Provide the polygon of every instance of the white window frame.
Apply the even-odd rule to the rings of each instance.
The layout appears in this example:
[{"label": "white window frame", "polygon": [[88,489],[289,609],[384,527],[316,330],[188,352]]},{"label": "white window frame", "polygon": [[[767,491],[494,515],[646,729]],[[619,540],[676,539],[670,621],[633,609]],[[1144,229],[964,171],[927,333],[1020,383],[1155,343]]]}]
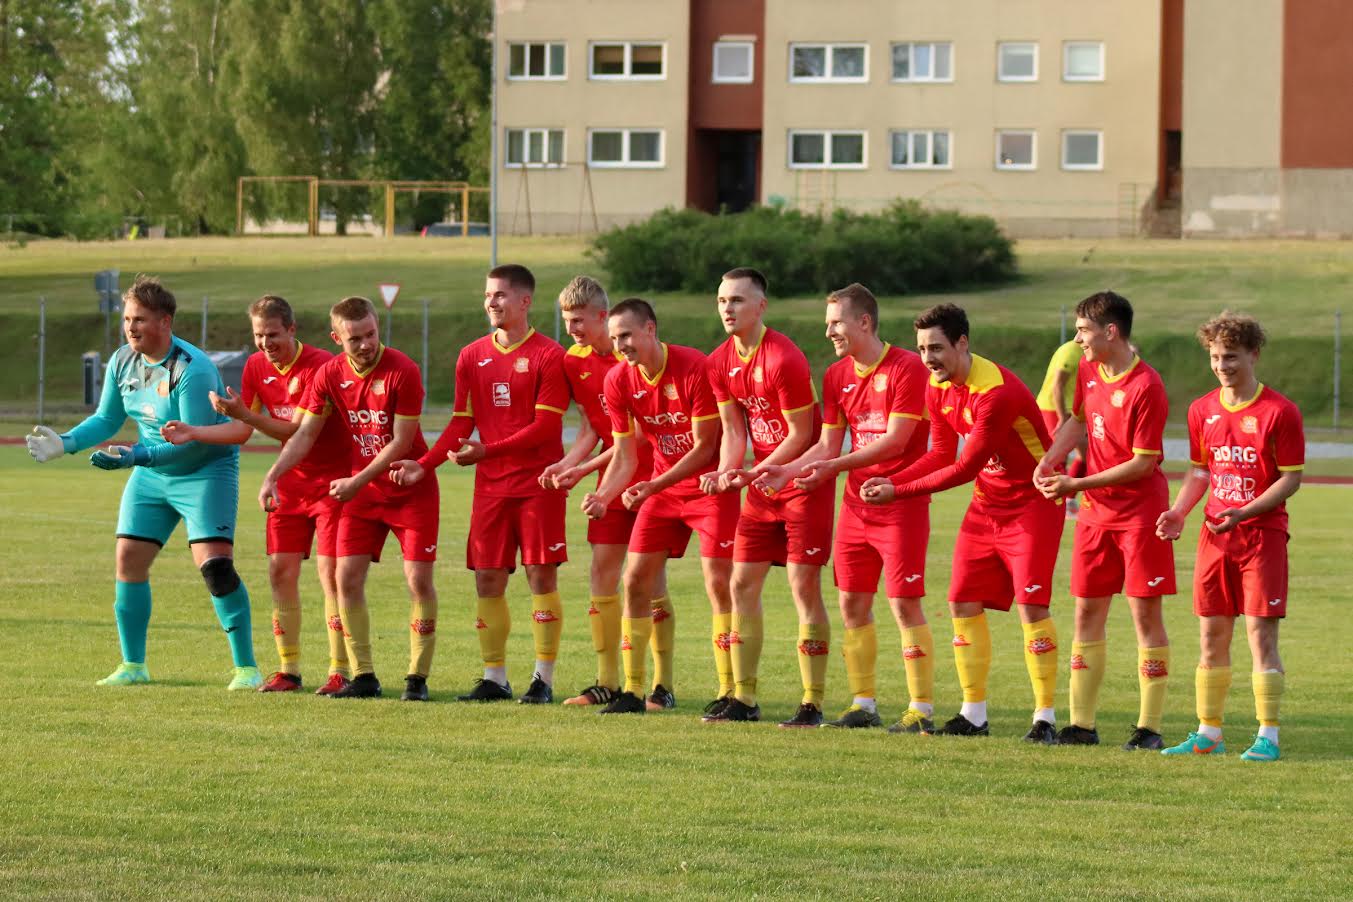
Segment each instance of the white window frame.
[{"label": "white window frame", "polygon": [[[506,65],[506,78],[510,81],[565,81],[568,75],[567,50],[566,41],[513,41],[508,43],[508,51]],[[538,76],[529,75],[529,68],[530,48],[535,46],[544,46],[546,57],[546,74]],[[511,56],[512,48],[518,46],[524,47],[526,56],[526,74],[518,75],[511,74]],[[549,63],[552,51],[556,46],[563,62],[563,75],[552,75],[548,74],[550,67]]]},{"label": "white window frame", "polygon": [[[561,168],[566,165],[567,149],[567,131],[563,128],[541,127],[509,127],[504,129],[503,160],[505,169],[520,169],[525,168],[536,169]],[[522,132],[523,161],[519,162],[510,162],[507,157],[510,146],[510,135],[514,132]],[[545,159],[541,162],[529,162],[530,139],[533,134],[540,135]],[[551,133],[558,133],[560,137],[560,148],[563,158],[556,160],[549,159],[550,137]]]},{"label": "white window frame", "polygon": [[[922,83],[952,83],[954,79],[954,72],[955,64],[953,41],[898,41],[891,44],[889,50],[890,79],[892,83],[899,84]],[[909,47],[909,59],[914,61],[915,47],[926,45],[930,46],[931,62],[931,76],[918,76],[913,74],[906,78],[899,78],[892,72],[893,56],[896,47],[905,45]],[[949,47],[949,74],[945,77],[934,77],[935,48],[942,45]]]},{"label": "white window frame", "polygon": [[[788,78],[791,83],[810,84],[859,84],[868,82],[870,63],[869,44],[862,42],[794,42],[789,45],[788,64]],[[833,56],[837,48],[844,49],[861,49],[864,55],[863,75],[856,77],[837,77],[830,74],[832,70]],[[797,49],[820,48],[824,50],[824,76],[795,76],[794,71],[794,56]]]},{"label": "white window frame", "polygon": [[[1033,129],[996,129],[995,134],[994,148],[995,168],[1002,171],[1033,171],[1037,169],[1038,151],[1037,131]],[[1001,143],[1002,137],[1007,135],[1028,135],[1031,139],[1031,159],[1028,164],[1012,163],[1003,163],[1001,157]]]},{"label": "white window frame", "polygon": [[[1039,75],[1039,46],[1037,41],[1003,41],[997,43],[997,79],[1001,82],[1022,83],[1037,82]],[[1031,47],[1033,51],[1033,72],[1031,76],[1017,75],[1007,75],[1002,71],[1003,53],[1007,47]]]},{"label": "white window frame", "polygon": [[[932,129],[898,128],[889,130],[888,147],[889,168],[898,171],[925,170],[949,170],[953,168],[953,138],[951,129]],[[893,142],[897,134],[907,134],[909,157],[913,160],[905,164],[896,163],[893,156]],[[934,138],[935,134],[942,134],[946,136],[948,144],[948,161],[944,164],[935,164],[929,161],[933,158]],[[926,163],[915,163],[913,151],[913,135],[926,135]]]},{"label": "white window frame", "polygon": [[[669,70],[668,47],[667,41],[655,40],[631,40],[629,41],[591,41],[588,45],[588,71],[590,80],[611,81],[665,81]],[[662,74],[632,74],[633,60],[633,50],[636,45],[661,47],[662,56]],[[597,74],[594,69],[595,59],[594,50],[600,47],[624,47],[624,72],[620,74]]]},{"label": "white window frame", "polygon": [[[1105,43],[1101,41],[1066,41],[1063,45],[1063,80],[1067,82],[1101,82],[1105,81],[1106,59]],[[1072,50],[1078,48],[1094,48],[1098,50],[1099,61],[1098,74],[1093,76],[1074,75],[1070,73],[1070,59]]]},{"label": "white window frame", "polygon": [[[755,76],[755,42],[740,40],[716,40],[713,44],[711,78],[711,82],[715,84],[750,84],[754,82]],[[748,73],[745,77],[733,77],[721,76],[719,72],[719,53],[720,49],[741,49],[747,51]]]},{"label": "white window frame", "polygon": [[[1104,167],[1105,152],[1103,131],[1099,129],[1066,129],[1061,132],[1061,169],[1069,171],[1102,171]],[[1067,161],[1068,138],[1072,136],[1084,136],[1093,134],[1097,139],[1097,161],[1092,164],[1072,164]]]},{"label": "white window frame", "polygon": [[[864,170],[868,168],[869,144],[867,130],[855,129],[789,129],[786,148],[788,168],[792,170]],[[823,139],[824,159],[822,163],[798,163],[793,160],[794,138],[801,135],[820,135]],[[858,163],[837,163],[832,160],[833,137],[838,136],[860,136],[861,142],[862,160]]]},{"label": "white window frame", "polygon": [[[587,129],[587,160],[590,168],[639,169],[658,169],[665,168],[665,152],[666,148],[665,129],[659,128],[629,127],[619,128],[598,127]],[[622,137],[622,159],[618,161],[597,161],[593,159],[593,138],[598,133],[620,133]],[[656,133],[658,137],[659,160],[655,161],[631,161],[631,138],[633,133]]]}]

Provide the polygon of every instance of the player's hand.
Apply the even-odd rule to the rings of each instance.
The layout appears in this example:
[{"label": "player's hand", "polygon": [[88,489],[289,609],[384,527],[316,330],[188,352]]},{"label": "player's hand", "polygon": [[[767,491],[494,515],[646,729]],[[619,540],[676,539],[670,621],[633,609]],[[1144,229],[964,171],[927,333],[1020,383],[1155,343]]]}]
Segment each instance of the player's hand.
[{"label": "player's hand", "polygon": [[486,452],[484,443],[468,439],[464,439],[459,450],[449,453],[448,458],[460,466],[468,466],[473,465],[485,457]]},{"label": "player's hand", "polygon": [[1243,508],[1229,508],[1220,512],[1214,517],[1206,517],[1204,522],[1207,528],[1215,534],[1221,535],[1231,531],[1248,517]]},{"label": "player's hand", "polygon": [[130,468],[134,466],[147,464],[149,460],[149,454],[145,447],[139,444],[130,446],[124,445],[112,445],[94,452],[90,458],[91,464],[98,468],[106,470],[114,470]]},{"label": "player's hand", "polygon": [[605,515],[608,505],[595,493],[590,492],[585,495],[580,507],[587,517],[594,520],[600,519]]},{"label": "player's hand", "polygon": [[1074,486],[1074,481],[1069,477],[1063,474],[1054,473],[1048,476],[1035,478],[1035,486],[1044,497],[1050,500],[1054,500],[1076,494],[1077,490]]},{"label": "player's hand", "polygon": [[1032,475],[1032,479],[1035,487],[1039,487],[1040,480],[1055,474],[1061,462],[1054,462],[1048,456],[1044,456],[1035,467]]},{"label": "player's hand", "polygon": [[750,483],[752,490],[757,491],[767,497],[772,497],[785,488],[791,478],[791,468],[781,465],[763,465],[762,472]]},{"label": "player's hand", "polygon": [[556,488],[555,481],[555,477],[567,469],[567,465],[562,460],[554,463],[546,467],[536,479],[541,488],[548,490]]},{"label": "player's hand", "polygon": [[1156,534],[1158,538],[1168,541],[1177,541],[1180,537],[1185,520],[1185,515],[1171,508],[1163,512],[1158,518],[1156,524]]},{"label": "player's hand", "polygon": [[622,495],[622,501],[627,509],[635,510],[649,497],[657,491],[655,484],[651,481],[641,481],[626,489]]},{"label": "player's hand", "polygon": [[196,428],[180,421],[172,420],[165,424],[160,430],[161,436],[170,443],[177,446],[196,440],[197,436]]},{"label": "player's hand", "polygon": [[243,420],[247,413],[247,409],[242,400],[236,393],[232,387],[226,386],[227,397],[223,397],[211,390],[208,395],[213,408],[216,412],[236,420]]},{"label": "player's hand", "polygon": [[719,492],[738,491],[750,483],[753,478],[749,471],[739,468],[722,471],[718,474],[717,485]]},{"label": "player's hand", "polygon": [[389,468],[388,477],[394,483],[401,486],[412,486],[421,480],[425,474],[424,468],[417,461],[405,459],[391,463]]},{"label": "player's hand", "polygon": [[278,486],[278,480],[270,475],[266,475],[262,483],[258,495],[258,501],[262,510],[269,513],[277,509],[279,502],[277,490]]},{"label": "player's hand", "polygon": [[347,502],[353,499],[361,489],[361,485],[353,477],[331,480],[329,492],[330,496],[341,502]]},{"label": "player's hand", "polygon": [[569,467],[553,476],[550,487],[559,490],[568,490],[575,486],[582,479],[584,475],[581,468],[577,467]]},{"label": "player's hand", "polygon": [[896,489],[890,480],[885,477],[875,477],[868,480],[862,485],[859,493],[862,500],[871,504],[883,504],[892,502],[896,496]]},{"label": "player's hand", "polygon": [[700,490],[705,494],[712,495],[719,493],[719,482],[720,472],[716,470],[700,475],[698,482]]},{"label": "player's hand", "polygon": [[65,452],[64,443],[60,435],[49,427],[37,424],[29,435],[24,436],[29,454],[37,463],[44,463],[61,457]]},{"label": "player's hand", "polygon": [[794,479],[794,485],[804,491],[811,492],[827,481],[835,478],[838,472],[834,461],[828,460],[812,462],[804,466],[799,476]]}]

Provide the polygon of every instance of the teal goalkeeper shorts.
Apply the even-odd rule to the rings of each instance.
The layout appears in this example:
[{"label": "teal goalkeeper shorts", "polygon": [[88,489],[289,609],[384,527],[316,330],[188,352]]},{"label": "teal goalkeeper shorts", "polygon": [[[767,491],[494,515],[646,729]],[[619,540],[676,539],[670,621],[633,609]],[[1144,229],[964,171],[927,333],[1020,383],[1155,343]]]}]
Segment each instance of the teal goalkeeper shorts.
[{"label": "teal goalkeeper shorts", "polygon": [[193,474],[168,476],[146,467],[135,467],[122,494],[116,537],[149,541],[161,546],[166,543],[181,519],[185,521],[189,544],[210,541],[233,542],[238,504],[238,462],[234,457],[213,462]]}]

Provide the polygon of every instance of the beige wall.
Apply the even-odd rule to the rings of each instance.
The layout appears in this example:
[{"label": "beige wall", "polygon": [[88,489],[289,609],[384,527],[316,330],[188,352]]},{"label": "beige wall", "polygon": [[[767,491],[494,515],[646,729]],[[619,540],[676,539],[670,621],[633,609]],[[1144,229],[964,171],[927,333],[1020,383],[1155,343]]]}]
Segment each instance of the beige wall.
[{"label": "beige wall", "polygon": [[[572,232],[577,227],[581,211],[585,231],[591,228],[593,202],[602,227],[640,217],[665,206],[685,205],[688,17],[688,3],[665,0],[521,0],[499,3],[499,138],[507,128],[565,128],[565,159],[570,165],[561,170],[500,168],[500,227],[506,232],[526,232],[528,205],[532,229],[537,232]],[[665,132],[665,157],[662,169],[592,169],[590,197],[581,164],[587,159],[587,129],[598,128],[662,128]],[[658,81],[601,81],[588,79],[589,41],[664,41],[667,45],[666,79]],[[508,43],[520,41],[565,41],[568,47],[565,81],[519,81],[507,79]]]},{"label": "beige wall", "polygon": [[[973,0],[944,4],[920,0],[843,0],[827,4],[810,0],[773,0],[767,17],[763,200],[776,194],[812,206],[825,197],[844,207],[875,208],[896,197],[918,197],[931,203],[993,214],[1018,234],[1102,234],[1117,231],[1123,185],[1136,185],[1139,203],[1156,183],[1158,131],[1160,14],[1158,4],[1146,2],[1074,2],[1070,0]],[[867,170],[824,174],[787,168],[787,138],[790,128],[855,128],[868,127]],[[869,42],[868,84],[795,85],[788,80],[788,50],[790,42],[818,41]],[[954,82],[943,84],[891,84],[891,42],[903,40],[949,40],[954,44]],[[891,128],[949,128],[953,143],[952,169],[928,171],[889,169]],[[994,165],[994,132],[999,127],[1037,130],[1037,170],[999,172]],[[1062,80],[1062,45],[1066,40],[1102,40],[1105,44],[1105,81],[1071,84]],[[1003,40],[1039,42],[1039,77],[1036,83],[1000,83],[996,77],[996,43]],[[1103,171],[1064,171],[1061,167],[1061,130],[1093,127],[1103,131]]]}]

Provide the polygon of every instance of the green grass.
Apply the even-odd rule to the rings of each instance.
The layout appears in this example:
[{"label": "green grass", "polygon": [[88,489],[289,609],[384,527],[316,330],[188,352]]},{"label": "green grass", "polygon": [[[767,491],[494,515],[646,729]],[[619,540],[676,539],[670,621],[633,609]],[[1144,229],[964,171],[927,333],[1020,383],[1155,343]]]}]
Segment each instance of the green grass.
[{"label": "green grass", "polygon": [[[1345,860],[1353,791],[1353,699],[1346,690],[1351,632],[1345,602],[1353,571],[1346,545],[1348,487],[1306,487],[1292,500],[1292,614],[1282,629],[1289,688],[1284,702],[1283,761],[1266,767],[1237,760],[1253,729],[1246,643],[1238,637],[1226,759],[1171,760],[1117,751],[1136,712],[1133,640],[1125,607],[1114,610],[1100,724],[1108,745],[1098,748],[1029,748],[1020,742],[1031,704],[1015,615],[993,615],[992,738],[980,742],[778,730],[770,725],[707,727],[694,715],[714,691],[708,643],[709,621],[694,557],[670,568],[678,615],[677,712],[615,722],[578,710],[462,705],[449,700],[478,674],[471,575],[460,567],[472,475],[443,469],[441,626],[430,706],[226,693],[227,649],[180,534],[156,564],[149,662],[157,684],[123,691],[94,688],[118,658],[111,613],[112,527],[123,477],[93,470],[76,457],[38,468],[17,447],[0,448],[0,515],[6,525],[0,639],[11,682],[3,727],[8,765],[0,790],[0,896],[29,899],[140,898],[733,897],[1009,897],[1349,898],[1353,885]],[[780,573],[768,583],[762,705],[769,719],[789,715],[798,699],[793,614]],[[263,667],[272,663],[261,515],[251,500],[269,456],[245,454],[238,565],[254,595],[255,637]],[[572,562],[560,571],[567,612],[558,679],[562,690],[589,683],[593,659],[584,619],[587,552],[577,512],[570,525]],[[370,583],[377,669],[395,689],[406,658],[406,603],[392,544]],[[1164,732],[1176,740],[1193,726],[1192,673],[1198,643],[1187,592],[1166,606],[1175,657]],[[967,493],[959,489],[936,499],[926,610],[943,638],[949,552]],[[881,621],[880,700],[885,718],[902,713],[905,689],[895,630]],[[510,678],[524,689],[531,651],[520,575],[511,586]],[[306,574],[305,675],[311,687],[323,675],[324,638],[313,579]],[[1071,613],[1066,596],[1068,530],[1053,603],[1063,643],[1059,712],[1063,718]],[[960,701],[950,656],[942,640],[937,670],[939,715],[950,714]],[[828,708],[847,700],[835,615]],[[1193,549],[1186,542],[1178,558],[1181,585],[1189,585]]]}]

